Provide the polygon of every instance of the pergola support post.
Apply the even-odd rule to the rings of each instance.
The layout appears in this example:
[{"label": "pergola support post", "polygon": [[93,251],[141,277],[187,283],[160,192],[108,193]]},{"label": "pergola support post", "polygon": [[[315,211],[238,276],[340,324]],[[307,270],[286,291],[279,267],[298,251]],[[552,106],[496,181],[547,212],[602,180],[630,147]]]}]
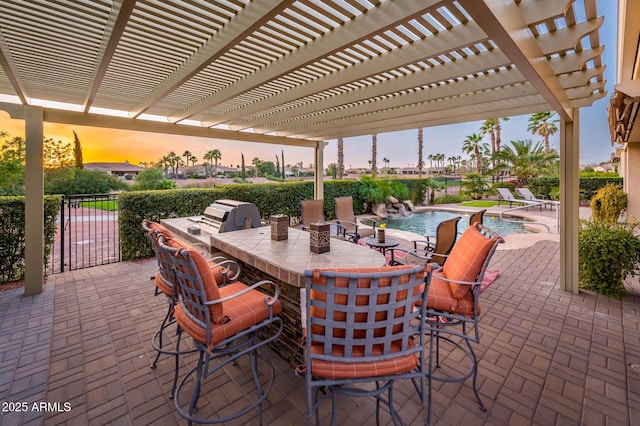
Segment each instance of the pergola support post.
[{"label": "pergola support post", "polygon": [[324,199],[324,178],[323,173],[324,165],[324,149],[328,142],[318,141],[314,149],[314,199]]},{"label": "pergola support post", "polygon": [[24,295],[29,296],[43,292],[44,274],[44,196],[43,142],[44,138],[43,123],[43,109],[36,107],[24,106],[26,146],[25,163],[25,272]]},{"label": "pergola support post", "polygon": [[573,121],[560,120],[560,234],[560,290],[571,291],[575,294],[579,293],[578,258],[579,206],[579,171],[579,109],[575,108],[573,112]]}]

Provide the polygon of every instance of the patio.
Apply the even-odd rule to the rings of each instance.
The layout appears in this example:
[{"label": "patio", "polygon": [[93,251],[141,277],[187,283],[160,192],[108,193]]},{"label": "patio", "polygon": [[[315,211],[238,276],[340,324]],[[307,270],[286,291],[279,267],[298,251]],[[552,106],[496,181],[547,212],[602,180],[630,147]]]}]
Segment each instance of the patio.
[{"label": "patio", "polygon": [[[541,240],[530,247],[497,251],[489,268],[501,270],[498,278],[482,295],[483,315],[481,322],[479,388],[489,412],[483,413],[478,409],[470,385],[436,383],[434,402],[434,424],[574,424],[591,425],[638,424],[640,417],[640,336],[639,293],[635,287],[620,301],[585,292],[574,294],[559,290],[559,242]],[[3,403],[28,402],[27,413],[0,413],[0,424],[95,424],[181,424],[172,403],[167,397],[172,376],[172,360],[165,356],[154,371],[148,367],[155,353],[149,342],[165,312],[165,300],[153,296],[153,285],[149,278],[155,273],[155,259],[138,262],[125,262],[49,276],[43,294],[24,298],[20,289],[0,293],[0,389]],[[276,383],[265,407],[264,422],[270,425],[305,424],[304,378],[295,376],[292,367],[267,350],[278,372]],[[204,387],[200,415],[213,408],[241,404],[245,377],[242,363],[226,377],[209,378]],[[338,424],[372,424],[375,414],[373,400],[340,400]],[[413,425],[424,425],[426,413],[413,393],[413,386],[409,382],[399,384],[396,396],[404,421]],[[33,402],[49,402],[48,412],[31,411]],[[233,424],[256,424],[253,412]],[[182,365],[193,365],[193,358],[183,357]],[[66,412],[64,402],[71,404]]]}]

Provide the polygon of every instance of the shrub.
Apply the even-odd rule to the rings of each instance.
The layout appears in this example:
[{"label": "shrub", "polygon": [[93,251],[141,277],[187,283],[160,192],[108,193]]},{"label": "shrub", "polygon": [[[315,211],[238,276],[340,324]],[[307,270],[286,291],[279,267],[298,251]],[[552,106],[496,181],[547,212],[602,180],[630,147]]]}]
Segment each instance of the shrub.
[{"label": "shrub", "polygon": [[463,198],[461,195],[452,194],[448,194],[450,195],[443,195],[435,198],[434,200],[434,204],[456,204],[461,202],[465,200]]},{"label": "shrub", "polygon": [[[24,260],[25,248],[25,201],[23,196],[16,197],[0,197],[0,229],[4,230],[0,240],[0,283],[24,279],[25,268]],[[56,221],[60,206],[62,196],[44,196],[44,256],[43,260],[46,271],[49,260],[49,256],[53,247],[53,242],[57,227]]]},{"label": "shrub", "polygon": [[616,222],[619,218],[622,211],[626,210],[627,204],[627,194],[619,186],[610,183],[598,191],[591,201],[591,206],[593,218],[598,221],[611,222]]},{"label": "shrub", "polygon": [[505,188],[509,189],[512,193],[515,192],[516,186],[516,184],[512,182],[495,182],[491,187],[492,189],[499,188]]},{"label": "shrub", "polygon": [[600,294],[617,297],[625,293],[624,282],[628,276],[637,276],[640,263],[640,239],[634,235],[634,229],[638,224],[598,221],[582,221],[579,232],[579,275],[580,287],[595,291]]},{"label": "shrub", "polygon": [[488,185],[483,176],[479,174],[475,173],[470,173],[465,176],[462,182],[463,194],[468,195],[475,200],[483,198],[485,194],[487,194],[488,189]]},{"label": "shrub", "polygon": [[140,172],[135,179],[135,184],[130,188],[133,190],[156,190],[173,189],[177,187],[176,183],[170,179],[165,179],[162,170],[158,168],[149,168]]},{"label": "shrub", "polygon": [[101,171],[70,168],[66,168],[47,172],[45,178],[45,194],[62,194],[66,195],[89,194],[102,194],[130,188],[128,184]]}]

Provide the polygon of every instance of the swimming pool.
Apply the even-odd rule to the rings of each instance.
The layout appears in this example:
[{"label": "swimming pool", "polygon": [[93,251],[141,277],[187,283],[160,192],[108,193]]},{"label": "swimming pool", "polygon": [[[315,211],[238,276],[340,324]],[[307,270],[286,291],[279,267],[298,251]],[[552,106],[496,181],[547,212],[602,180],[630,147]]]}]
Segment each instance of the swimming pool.
[{"label": "swimming pool", "polygon": [[[382,220],[381,223],[387,223],[388,228],[407,231],[422,235],[435,235],[437,225],[443,221],[458,216],[462,217],[458,223],[458,229],[459,233],[463,232],[469,224],[469,215],[465,216],[464,213],[438,210],[431,210],[433,211],[420,212],[404,218],[393,218]],[[495,216],[485,214],[483,223],[502,236],[517,233],[530,233],[534,232],[524,227],[522,223],[507,222]]]}]

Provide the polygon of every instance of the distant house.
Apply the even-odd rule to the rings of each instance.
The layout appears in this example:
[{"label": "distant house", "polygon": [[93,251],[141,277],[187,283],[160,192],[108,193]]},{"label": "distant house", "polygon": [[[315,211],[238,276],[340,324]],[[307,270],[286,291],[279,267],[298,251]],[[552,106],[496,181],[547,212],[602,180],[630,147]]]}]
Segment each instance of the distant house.
[{"label": "distant house", "polygon": [[138,175],[141,171],[146,170],[142,167],[137,166],[127,163],[129,162],[119,163],[96,162],[94,163],[86,163],[83,165],[85,170],[95,170],[104,172],[111,176],[118,177],[124,177],[128,175],[134,177]]},{"label": "distant house", "polygon": [[615,165],[611,163],[604,163],[594,167],[593,170],[597,172],[617,172],[617,169]]}]

